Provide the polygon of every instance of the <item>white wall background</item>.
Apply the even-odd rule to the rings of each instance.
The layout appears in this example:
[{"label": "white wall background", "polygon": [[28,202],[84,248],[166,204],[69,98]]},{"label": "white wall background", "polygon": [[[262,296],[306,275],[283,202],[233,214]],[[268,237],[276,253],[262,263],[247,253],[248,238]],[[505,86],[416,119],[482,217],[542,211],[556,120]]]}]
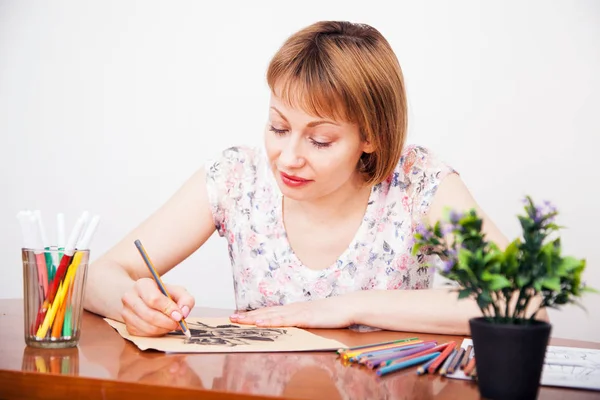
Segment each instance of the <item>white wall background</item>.
[{"label": "white wall background", "polygon": [[[410,106],[410,142],[428,145],[458,169],[482,206],[510,238],[519,233],[515,214],[521,211],[520,199],[526,194],[554,201],[562,213],[559,221],[569,228],[563,232],[565,252],[588,259],[587,283],[600,289],[598,238],[599,212],[597,153],[600,124],[600,1],[402,2],[392,10],[387,2],[305,1],[292,3],[276,1],[182,2],[132,1],[0,1],[0,179],[0,298],[21,298],[20,235],[15,214],[23,208],[41,209],[49,227],[56,212],[65,211],[69,228],[84,209],[101,214],[102,222],[91,249],[96,258],[164,202],[196,169],[206,157],[232,144],[260,144],[267,113],[268,90],[263,77],[270,58],[289,34],[320,19],[342,19],[370,23],[389,39],[399,58],[405,74]],[[165,277],[169,282],[183,284],[196,295],[199,306],[234,307],[230,269],[224,241],[214,236],[205,246]],[[600,296],[590,294],[583,302],[589,312],[572,307],[551,314],[554,325],[553,336],[600,341]]]}]

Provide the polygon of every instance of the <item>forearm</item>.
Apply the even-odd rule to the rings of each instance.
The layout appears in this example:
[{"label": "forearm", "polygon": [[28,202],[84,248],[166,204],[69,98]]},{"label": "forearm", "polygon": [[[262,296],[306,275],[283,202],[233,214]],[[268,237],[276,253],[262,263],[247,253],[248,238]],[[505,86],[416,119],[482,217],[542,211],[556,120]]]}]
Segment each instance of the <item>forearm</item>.
[{"label": "forearm", "polygon": [[354,324],[360,324],[389,330],[463,335],[469,333],[468,322],[470,318],[483,316],[473,299],[458,299],[457,293],[446,289],[430,289],[428,290],[373,290],[356,292],[348,295],[350,302],[356,310],[353,320]]},{"label": "forearm", "polygon": [[121,314],[122,304],[121,299],[124,293],[132,287],[134,281],[122,267],[115,263],[101,259],[90,265],[86,282],[86,287],[84,299],[84,307],[89,311],[116,320],[121,320]]}]

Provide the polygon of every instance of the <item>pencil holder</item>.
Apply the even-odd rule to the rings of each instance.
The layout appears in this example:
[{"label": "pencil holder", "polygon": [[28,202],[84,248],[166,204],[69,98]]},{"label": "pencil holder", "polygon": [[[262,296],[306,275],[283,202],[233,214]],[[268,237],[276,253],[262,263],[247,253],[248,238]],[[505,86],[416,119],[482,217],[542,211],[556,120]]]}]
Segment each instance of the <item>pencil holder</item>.
[{"label": "pencil holder", "polygon": [[26,345],[39,348],[64,348],[77,346],[80,338],[83,307],[83,298],[89,258],[89,250],[63,251],[57,248],[39,249],[22,248],[24,300],[24,336]]}]

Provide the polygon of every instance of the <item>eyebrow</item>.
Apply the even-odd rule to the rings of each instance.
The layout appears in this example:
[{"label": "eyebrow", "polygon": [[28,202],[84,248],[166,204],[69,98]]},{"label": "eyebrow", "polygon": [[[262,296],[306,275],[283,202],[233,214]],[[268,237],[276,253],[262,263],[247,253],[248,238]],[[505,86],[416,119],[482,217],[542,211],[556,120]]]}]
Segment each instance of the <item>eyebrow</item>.
[{"label": "eyebrow", "polygon": [[[314,127],[323,124],[330,124],[338,126],[340,125],[332,121],[326,120],[318,120],[316,121],[312,121],[307,124],[307,127]],[[287,122],[290,123],[287,119],[277,108],[272,106],[271,109],[272,109],[278,113],[281,117],[283,119]]]}]

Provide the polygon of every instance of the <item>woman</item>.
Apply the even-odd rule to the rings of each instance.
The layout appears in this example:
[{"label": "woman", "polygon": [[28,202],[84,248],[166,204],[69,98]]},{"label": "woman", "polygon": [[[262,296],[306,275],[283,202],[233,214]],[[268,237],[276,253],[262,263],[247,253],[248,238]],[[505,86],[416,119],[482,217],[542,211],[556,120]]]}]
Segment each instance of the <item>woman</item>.
[{"label": "woman", "polygon": [[357,324],[395,330],[463,334],[468,332],[468,319],[481,314],[472,300],[460,300],[448,289],[432,289],[433,270],[427,267],[429,257],[411,256],[413,232],[420,223],[435,223],[447,206],[456,210],[476,209],[484,218],[484,228],[488,238],[503,246],[507,241],[480,209],[457,174],[425,148],[404,146],[407,123],[406,98],[401,70],[394,52],[381,34],[371,26],[340,22],[318,22],[291,36],[276,53],[268,68],[267,79],[272,92],[264,149],[229,148],[194,174],[168,202],[90,267],[86,295],[86,309],[125,322],[130,333],[138,335],[161,335],[178,328],[177,321],[186,316],[194,305],[194,298],[181,287],[168,286],[175,303],[161,294],[132,242],[138,237],[150,252],[158,272],[163,275],[200,247],[216,230],[228,240],[238,312],[230,317],[231,322],[263,326],[344,327]]}]

